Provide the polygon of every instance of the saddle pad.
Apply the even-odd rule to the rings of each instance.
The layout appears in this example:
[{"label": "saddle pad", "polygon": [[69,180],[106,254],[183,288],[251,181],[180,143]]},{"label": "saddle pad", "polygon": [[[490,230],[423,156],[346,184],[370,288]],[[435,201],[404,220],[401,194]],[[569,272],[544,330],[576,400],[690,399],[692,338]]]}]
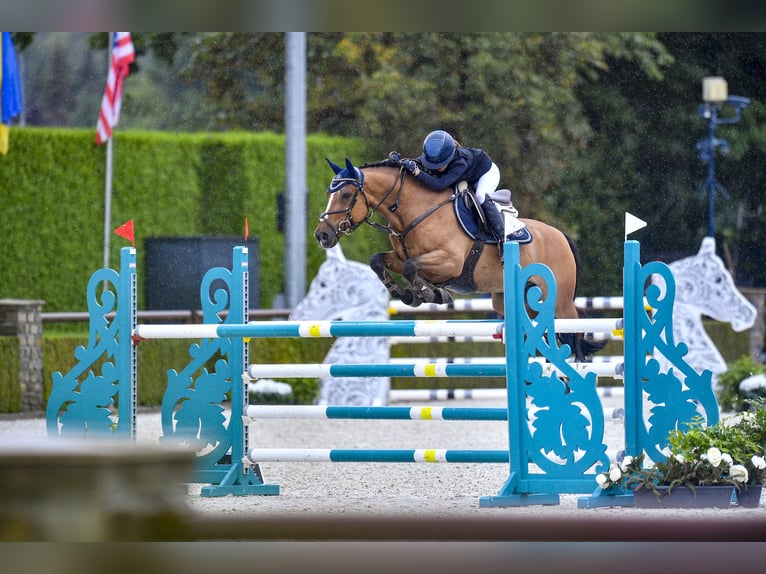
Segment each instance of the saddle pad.
[{"label": "saddle pad", "polygon": [[[490,244],[496,244],[500,242],[491,234],[480,227],[472,202],[467,201],[465,197],[468,192],[458,194],[456,198],[453,202],[454,211],[457,219],[460,225],[466,234],[473,239],[478,239]],[[532,242],[533,238],[528,229],[524,227],[513,234],[509,239],[524,244]]]}]

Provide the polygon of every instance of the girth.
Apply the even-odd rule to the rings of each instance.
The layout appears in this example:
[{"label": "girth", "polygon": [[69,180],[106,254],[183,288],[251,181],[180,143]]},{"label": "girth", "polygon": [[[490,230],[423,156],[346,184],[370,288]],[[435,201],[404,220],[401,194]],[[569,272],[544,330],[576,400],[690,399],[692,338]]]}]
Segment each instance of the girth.
[{"label": "girth", "polygon": [[474,278],[474,274],[475,268],[485,246],[486,243],[476,238],[469,253],[464,262],[461,275],[436,285],[461,293],[470,293],[476,291],[476,284]]}]

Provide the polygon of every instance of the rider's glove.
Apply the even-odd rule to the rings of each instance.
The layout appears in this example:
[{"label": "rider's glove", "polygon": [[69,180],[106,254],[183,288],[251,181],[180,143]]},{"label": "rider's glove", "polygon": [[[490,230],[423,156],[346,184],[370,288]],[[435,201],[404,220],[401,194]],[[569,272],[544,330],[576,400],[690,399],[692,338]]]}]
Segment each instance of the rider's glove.
[{"label": "rider's glove", "polygon": [[408,171],[415,176],[416,176],[421,172],[415,161],[411,159],[405,159],[401,161],[401,165]]}]

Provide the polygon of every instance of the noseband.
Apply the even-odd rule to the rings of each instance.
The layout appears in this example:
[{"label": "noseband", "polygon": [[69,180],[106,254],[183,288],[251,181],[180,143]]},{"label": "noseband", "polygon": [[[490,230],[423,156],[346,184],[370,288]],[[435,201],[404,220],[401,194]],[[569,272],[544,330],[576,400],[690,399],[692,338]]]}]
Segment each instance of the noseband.
[{"label": "noseband", "polygon": [[[349,205],[344,209],[325,211],[320,215],[319,220],[332,228],[331,224],[327,220],[328,216],[338,214],[344,214],[345,218],[339,222],[334,232],[337,238],[341,235],[349,235],[365,222],[369,216],[370,208],[368,200],[364,190],[364,175],[358,168],[356,171],[358,175],[356,178],[344,177],[333,179],[328,189],[328,194],[333,194],[338,192],[344,187],[349,184],[354,186],[354,192]],[[354,222],[352,213],[360,193],[367,205],[367,214],[363,220],[358,222]]]}]

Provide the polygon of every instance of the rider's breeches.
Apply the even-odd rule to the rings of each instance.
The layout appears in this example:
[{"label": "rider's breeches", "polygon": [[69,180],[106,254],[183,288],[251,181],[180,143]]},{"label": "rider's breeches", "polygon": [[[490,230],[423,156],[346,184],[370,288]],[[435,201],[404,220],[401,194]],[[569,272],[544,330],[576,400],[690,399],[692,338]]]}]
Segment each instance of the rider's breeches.
[{"label": "rider's breeches", "polygon": [[475,193],[479,205],[483,204],[487,195],[495,191],[500,181],[500,172],[498,166],[493,162],[490,169],[477,181]]}]

